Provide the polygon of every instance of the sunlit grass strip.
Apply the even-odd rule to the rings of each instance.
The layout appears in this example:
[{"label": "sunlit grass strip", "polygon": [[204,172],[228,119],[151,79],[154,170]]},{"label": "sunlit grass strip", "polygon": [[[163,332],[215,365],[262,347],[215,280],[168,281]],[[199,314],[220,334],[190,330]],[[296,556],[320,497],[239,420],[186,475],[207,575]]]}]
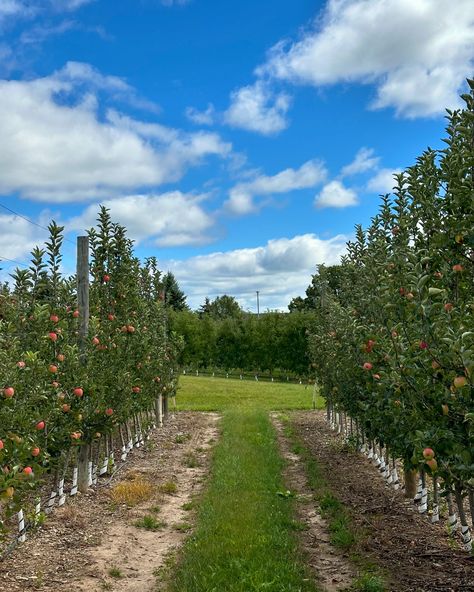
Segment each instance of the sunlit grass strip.
[{"label": "sunlit grass strip", "polygon": [[257,410],[227,411],[222,421],[222,438],[215,450],[209,486],[200,504],[196,531],[185,545],[170,586],[172,592],[253,592],[266,590],[274,592],[313,592],[317,589],[306,572],[303,561],[299,554],[294,529],[293,509],[294,499],[277,495],[284,487],[281,475],[283,464],[278,452],[275,433],[266,412]]},{"label": "sunlit grass strip", "polygon": [[[177,397],[178,410],[207,411],[221,411],[238,406],[248,408],[264,408],[270,410],[312,409],[313,386],[287,383],[273,383],[220,378],[187,376],[181,375],[179,381],[179,387]],[[319,395],[316,399],[316,407],[321,410],[325,405],[324,399]]]}]

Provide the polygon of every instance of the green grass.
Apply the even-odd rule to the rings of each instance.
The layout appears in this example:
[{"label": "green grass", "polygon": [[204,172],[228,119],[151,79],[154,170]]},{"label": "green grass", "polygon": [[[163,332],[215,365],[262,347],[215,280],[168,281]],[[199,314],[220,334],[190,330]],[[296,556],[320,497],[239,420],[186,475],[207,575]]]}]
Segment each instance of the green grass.
[{"label": "green grass", "polygon": [[[187,541],[170,579],[169,590],[175,592],[313,592],[317,589],[307,572],[297,546],[297,526],[294,520],[294,497],[278,494],[286,489],[281,477],[283,462],[279,455],[275,434],[266,410],[244,403],[242,409],[227,410],[222,420],[222,438],[215,448],[210,481],[207,490],[200,501],[195,532]],[[233,406],[228,390],[220,399],[214,394],[212,406]],[[271,398],[266,390],[265,406],[274,407],[275,397]],[[207,380],[198,378],[192,382],[197,385]],[[254,392],[260,385],[253,385]]]},{"label": "green grass", "polygon": [[145,515],[134,523],[135,526],[139,528],[143,528],[147,530],[156,531],[166,527],[166,523],[164,521],[158,520],[153,516],[149,515]]},{"label": "green grass", "polygon": [[[258,408],[272,410],[312,409],[313,386],[287,383],[247,381],[231,379],[181,375],[179,381],[179,388],[177,396],[178,410],[205,411],[224,411],[231,408]],[[324,408],[324,400],[318,396],[316,403],[318,409]]]}]

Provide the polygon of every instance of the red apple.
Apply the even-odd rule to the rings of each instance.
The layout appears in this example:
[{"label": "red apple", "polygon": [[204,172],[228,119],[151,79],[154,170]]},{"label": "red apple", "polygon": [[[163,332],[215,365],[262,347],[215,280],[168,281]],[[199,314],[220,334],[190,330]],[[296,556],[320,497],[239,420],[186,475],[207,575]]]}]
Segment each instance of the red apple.
[{"label": "red apple", "polygon": [[29,466],[28,466],[23,469],[23,473],[29,476],[30,475],[34,472],[33,471],[31,467]]},{"label": "red apple", "polygon": [[128,325],[127,328],[127,332],[132,333],[136,332],[135,331],[135,327],[131,325]]},{"label": "red apple", "polygon": [[460,264],[454,264],[452,268],[453,271],[459,273],[463,271],[464,269],[462,265]]},{"label": "red apple", "polygon": [[57,333],[53,332],[49,332],[48,336],[50,340],[54,342],[57,341],[58,337]]},{"label": "red apple", "polygon": [[113,321],[115,318],[116,317],[112,314],[108,314],[108,317],[107,317],[109,321]]},{"label": "red apple", "polygon": [[75,310],[72,314],[73,318],[78,318],[79,316],[79,310]]},{"label": "red apple", "polygon": [[2,440],[0,440],[0,450],[4,449],[4,444]]},{"label": "red apple", "polygon": [[48,370],[49,372],[54,374],[58,372],[58,367],[55,365],[51,364],[48,368]]},{"label": "red apple", "polygon": [[373,365],[369,362],[365,362],[363,365],[364,370],[370,371],[373,367]]},{"label": "red apple", "polygon": [[62,410],[64,413],[68,413],[70,410],[70,405],[68,404],[63,404],[62,406]]},{"label": "red apple", "polygon": [[75,396],[79,398],[83,396],[84,393],[82,388],[78,387],[76,387],[75,389],[74,387],[73,393]]},{"label": "red apple", "polygon": [[109,282],[111,278],[110,279],[110,275],[106,274],[105,274],[102,279],[103,279],[104,284],[105,283]]},{"label": "red apple", "polygon": [[429,460],[433,459],[435,455],[433,449],[429,448],[425,448],[423,451],[423,455],[424,459]]},{"label": "red apple", "polygon": [[105,410],[105,414],[110,417],[111,416],[112,416],[114,412],[112,408],[108,408]]},{"label": "red apple", "polygon": [[40,452],[40,448],[38,447],[33,447],[31,451],[32,456],[35,457],[39,456]]},{"label": "red apple", "polygon": [[57,360],[60,362],[62,362],[66,359],[65,358],[64,354],[58,354],[57,356]]},{"label": "red apple", "polygon": [[81,433],[79,432],[74,432],[70,434],[71,439],[77,440],[81,438]]},{"label": "red apple", "polygon": [[375,380],[380,380],[380,375],[378,374],[374,374],[373,377]]},{"label": "red apple", "polygon": [[41,420],[41,421],[38,422],[35,427],[36,427],[37,430],[43,430],[45,427],[45,422]]},{"label": "red apple", "polygon": [[56,315],[53,314],[50,316],[50,320],[54,323],[58,323],[59,321],[59,317]]},{"label": "red apple", "polygon": [[425,341],[420,341],[419,344],[419,348],[423,350],[427,349],[428,347],[428,343]]},{"label": "red apple", "polygon": [[132,391],[135,393],[139,393],[141,389],[140,388],[139,386],[134,386],[133,388],[132,386]]},{"label": "red apple", "polygon": [[3,391],[5,398],[12,398],[14,395],[15,391],[13,387],[5,387],[3,390]]},{"label": "red apple", "polygon": [[444,306],[444,310],[447,312],[451,312],[454,307],[455,306],[451,303],[445,303]]},{"label": "red apple", "polygon": [[467,383],[467,380],[465,376],[456,376],[453,381],[453,384],[455,388],[460,388],[464,387]]},{"label": "red apple", "polygon": [[54,381],[51,383],[54,388],[58,388],[59,386],[59,382],[55,381]]},{"label": "red apple", "polygon": [[97,346],[98,345],[100,344],[100,341],[98,337],[96,335],[92,340],[92,344]]},{"label": "red apple", "polygon": [[24,361],[18,361],[16,364],[18,368],[22,369],[23,368],[27,365],[26,364]]},{"label": "red apple", "polygon": [[430,468],[432,472],[435,472],[437,470],[438,466],[436,459],[433,458],[426,461],[426,463]]}]

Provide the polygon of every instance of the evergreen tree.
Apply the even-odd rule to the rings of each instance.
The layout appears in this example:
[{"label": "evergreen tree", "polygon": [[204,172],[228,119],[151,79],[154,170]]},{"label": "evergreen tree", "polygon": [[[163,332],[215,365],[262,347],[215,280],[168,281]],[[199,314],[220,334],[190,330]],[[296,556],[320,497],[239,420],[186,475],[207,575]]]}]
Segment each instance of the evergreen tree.
[{"label": "evergreen tree", "polygon": [[189,309],[186,302],[186,296],[180,288],[175,276],[171,272],[167,272],[162,279],[164,299],[165,305],[177,311],[185,310]]}]

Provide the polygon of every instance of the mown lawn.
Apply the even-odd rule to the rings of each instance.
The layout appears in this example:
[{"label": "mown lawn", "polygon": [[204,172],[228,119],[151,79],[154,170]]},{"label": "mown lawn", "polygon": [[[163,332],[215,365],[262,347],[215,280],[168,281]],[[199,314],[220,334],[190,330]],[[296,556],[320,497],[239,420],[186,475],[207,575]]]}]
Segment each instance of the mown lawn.
[{"label": "mown lawn", "polygon": [[[196,530],[186,543],[170,576],[170,592],[316,592],[317,588],[298,549],[296,533],[301,526],[294,520],[294,499],[287,493],[282,478],[283,461],[279,455],[274,428],[269,419],[268,411],[250,406],[225,411],[221,424],[222,436],[215,449],[210,479],[207,489],[199,504]],[[268,393],[265,400],[268,405],[273,403]]]},{"label": "mown lawn", "polygon": [[[206,411],[223,411],[234,408],[245,409],[287,410],[298,409],[311,409],[313,402],[313,386],[287,383],[252,381],[183,375],[179,380],[179,387],[177,395],[177,404],[178,410]],[[319,395],[316,399],[316,407],[320,409],[324,408],[324,400]]]}]

